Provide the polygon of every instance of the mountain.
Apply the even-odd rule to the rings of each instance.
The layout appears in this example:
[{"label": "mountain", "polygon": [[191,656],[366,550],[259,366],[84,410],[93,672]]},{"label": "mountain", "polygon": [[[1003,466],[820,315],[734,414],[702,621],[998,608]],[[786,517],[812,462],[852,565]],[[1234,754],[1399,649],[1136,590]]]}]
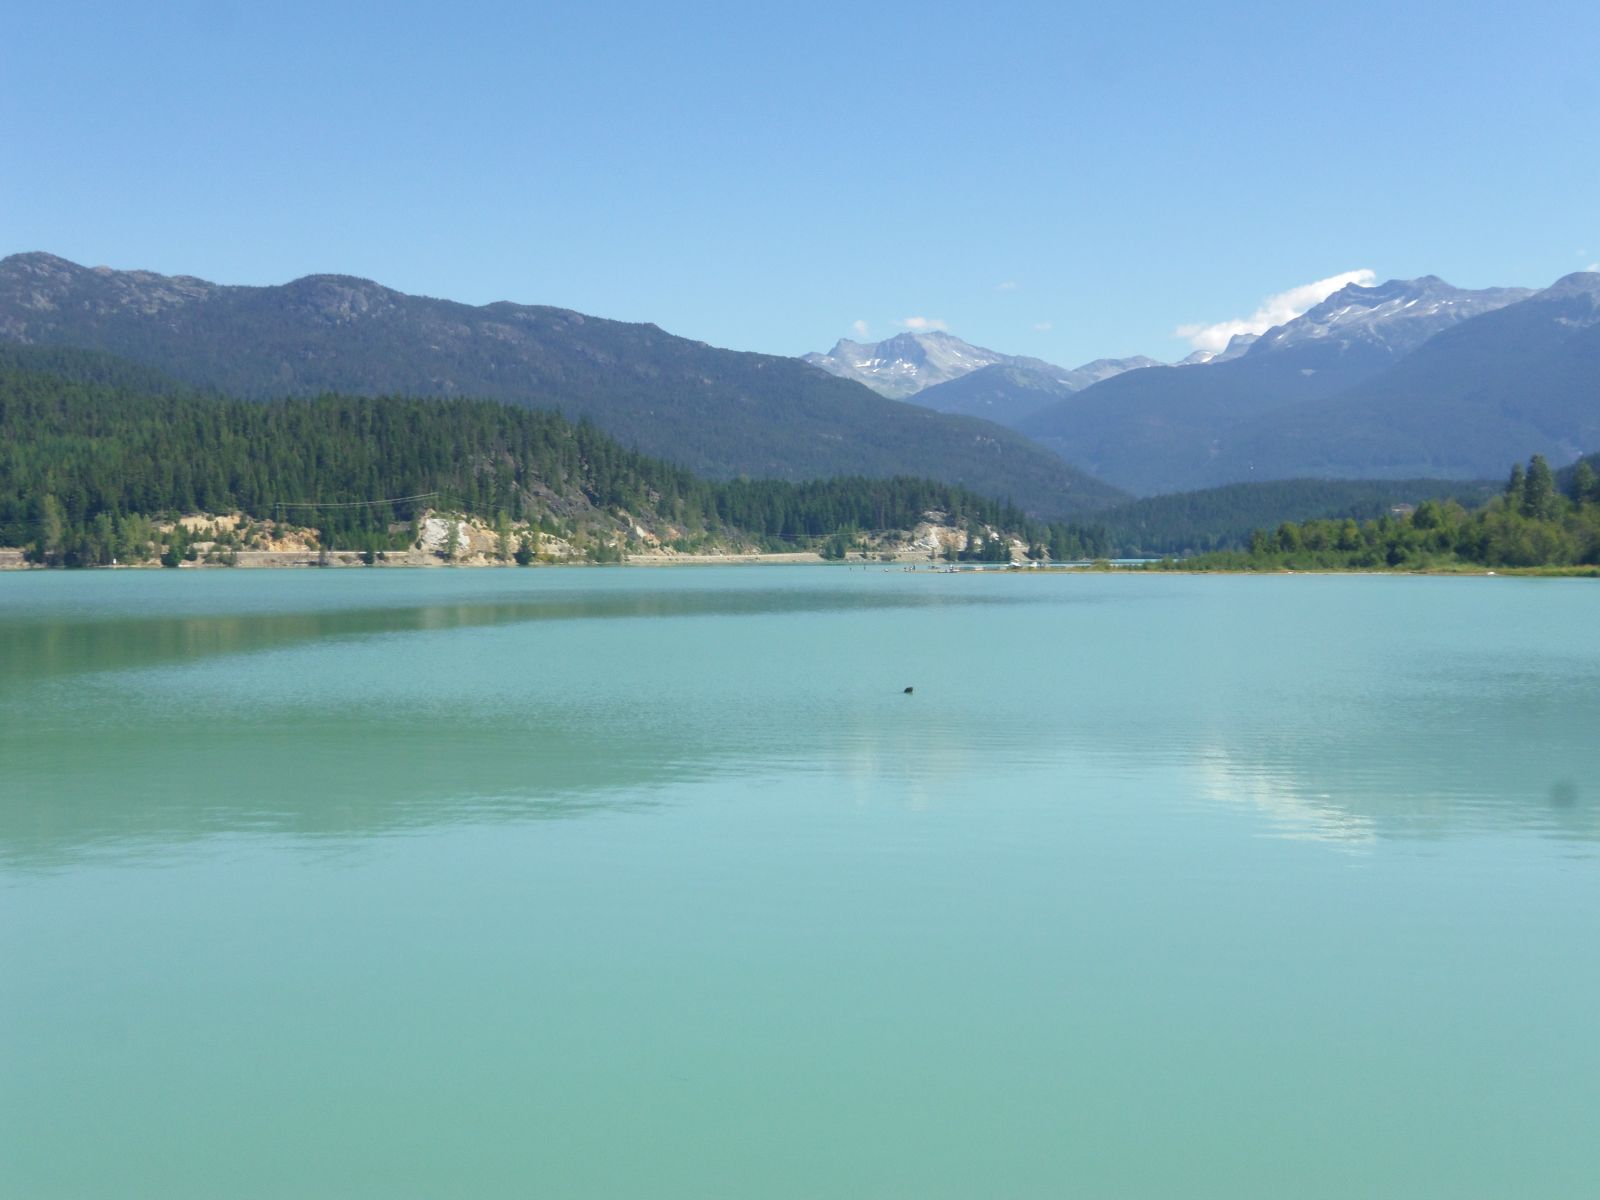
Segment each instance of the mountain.
[{"label": "mountain", "polygon": [[951,380],[991,364],[1012,361],[1012,357],[974,345],[943,331],[903,333],[875,343],[861,343],[841,338],[828,354],[808,353],[801,360],[842,378],[852,379],[891,399],[904,399],[927,387]]},{"label": "mountain", "polygon": [[1386,354],[1395,359],[1410,352],[1442,330],[1471,317],[1530,297],[1534,291],[1522,288],[1459,289],[1432,275],[1409,281],[1392,280],[1372,287],[1348,285],[1294,320],[1266,331],[1248,345],[1247,355],[1258,357],[1315,345],[1336,347],[1342,353]]},{"label": "mountain", "polygon": [[1271,469],[1326,476],[1349,475],[1356,466],[1367,476],[1485,476],[1501,474],[1505,460],[1540,454],[1559,466],[1600,445],[1600,273],[1574,273],[1520,302],[1474,317],[1440,333],[1389,368],[1331,397],[1269,413],[1237,431],[1217,459],[1223,469],[1240,473],[1267,463]]},{"label": "mountain", "polygon": [[1141,356],[1129,359],[1099,359],[1070,371],[1044,364],[1024,365],[1038,360],[1021,360],[994,363],[942,383],[932,385],[909,397],[910,402],[943,412],[973,416],[1014,428],[1025,418],[1055,402],[1122,372],[1161,365],[1155,360]]},{"label": "mountain", "polygon": [[1122,496],[1019,435],[990,423],[901,404],[791,358],[724,350],[665,333],[654,325],[620,323],[557,308],[501,302],[480,306],[409,295],[357,278],[322,274],[271,287],[224,286],[191,277],[84,267],[44,253],[0,259],[0,341],[96,350],[132,359],[194,385],[250,399],[341,393],[485,398],[587,418],[625,444],[712,478],[748,477],[799,480],[843,475],[927,477],[1013,501],[1031,513],[1049,517],[1104,506]]},{"label": "mountain", "polygon": [[1250,333],[1240,333],[1232,336],[1223,351],[1219,352],[1204,350],[1196,350],[1175,365],[1197,365],[1224,362],[1242,356],[1261,335]]},{"label": "mountain", "polygon": [[926,479],[710,482],[621,446],[591,425],[569,423],[556,414],[489,401],[324,395],[311,399],[240,401],[150,378],[147,368],[90,352],[0,345],[0,546],[31,546],[35,559],[72,566],[148,560],[171,548],[175,530],[161,531],[157,521],[179,513],[239,514],[260,536],[230,545],[234,549],[262,549],[265,521],[313,524],[320,543],[358,551],[408,551],[434,508],[466,513],[500,529],[496,555],[505,560],[519,539],[552,535],[564,547],[557,556],[609,561],[628,550],[756,545],[771,549],[815,547],[832,536],[842,557],[857,531],[873,531],[902,546],[938,512],[946,529],[976,529],[987,557],[1008,559],[1011,536],[1064,558],[1103,551],[1093,532],[1032,521],[1014,507]]},{"label": "mountain", "polygon": [[[1234,358],[1235,346],[1211,362],[1128,371],[1060,400],[1020,421],[1018,428],[1061,454],[1067,461],[1141,494],[1187,490],[1233,482],[1329,474],[1292,453],[1276,455],[1268,441],[1253,440],[1254,455],[1242,459],[1234,449],[1256,423],[1269,424],[1267,414],[1333,397],[1384,372],[1445,331],[1530,297],[1527,289],[1464,290],[1429,276],[1414,280],[1392,280],[1373,287],[1347,286],[1301,316],[1255,338]],[[1336,473],[1354,477],[1391,474],[1389,469],[1353,461]],[[1471,476],[1478,470],[1459,463],[1446,470],[1412,468],[1402,473]],[[1503,446],[1500,458],[1517,451]]]},{"label": "mountain", "polygon": [[[928,392],[989,368],[999,367],[1022,373],[1024,390],[1060,385],[1064,393],[1080,390],[1122,371],[1156,364],[1151,358],[1099,359],[1070,371],[1036,358],[1006,354],[974,345],[944,331],[906,332],[875,343],[861,343],[841,338],[828,354],[808,353],[801,360],[841,377],[853,379],[892,399],[908,399],[936,410],[999,419],[955,399],[963,393],[950,393],[936,402],[927,397]],[[1009,376],[991,374],[989,388]]]}]

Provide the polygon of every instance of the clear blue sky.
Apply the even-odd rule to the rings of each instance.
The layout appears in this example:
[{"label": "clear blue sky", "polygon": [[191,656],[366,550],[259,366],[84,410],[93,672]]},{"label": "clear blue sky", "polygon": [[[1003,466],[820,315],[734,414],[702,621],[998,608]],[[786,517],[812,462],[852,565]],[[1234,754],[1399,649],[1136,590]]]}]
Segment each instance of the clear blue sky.
[{"label": "clear blue sky", "polygon": [[1248,315],[1271,293],[1358,268],[1383,278],[1435,273],[1463,286],[1540,285],[1600,260],[1600,3],[1444,3],[1300,5],[830,4],[42,4],[13,6],[0,45],[0,254],[41,248],[83,262],[264,285],[319,271],[363,275],[401,289],[479,303],[503,298],[643,321],[722,346],[787,353],[826,348],[861,320],[876,339],[910,316],[936,319],[977,343],[1070,364],[1101,355],[1186,353],[1175,327]]}]

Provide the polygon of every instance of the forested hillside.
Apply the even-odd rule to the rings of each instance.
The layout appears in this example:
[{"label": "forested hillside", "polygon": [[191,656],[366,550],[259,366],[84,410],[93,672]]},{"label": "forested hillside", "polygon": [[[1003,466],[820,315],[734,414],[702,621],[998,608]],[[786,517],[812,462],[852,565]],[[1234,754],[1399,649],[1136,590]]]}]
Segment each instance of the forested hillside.
[{"label": "forested hillside", "polygon": [[[571,531],[587,523],[625,532],[641,522],[666,536],[692,540],[710,533],[779,548],[809,545],[842,531],[911,529],[929,512],[940,512],[958,527],[972,522],[1007,531],[1060,558],[1104,552],[1095,531],[1034,521],[1013,506],[952,486],[923,480],[850,478],[799,484],[766,480],[711,481],[624,447],[590,424],[489,401],[343,396],[252,402],[199,394],[103,356],[10,352],[0,356],[0,545],[27,546],[40,561],[87,565],[134,557],[152,542],[151,518],[196,512],[240,512],[260,520],[286,516],[316,526],[339,544],[384,548],[428,506]],[[374,499],[421,497],[374,505]]]},{"label": "forested hillside", "polygon": [[0,342],[85,349],[127,357],[195,386],[250,400],[323,394],[474,397],[586,417],[623,443],[711,478],[817,479],[847,475],[924,477],[1010,499],[1030,514],[1051,518],[1100,508],[1126,498],[1011,429],[888,400],[866,387],[790,358],[720,349],[645,325],[606,320],[558,308],[503,303],[475,306],[401,293],[364,279],[316,275],[275,287],[227,287],[188,277],[85,268],[45,253],[0,259]]},{"label": "forested hillside", "polygon": [[1275,531],[1257,530],[1246,551],[1217,553],[1181,563],[1185,568],[1273,570],[1423,570],[1465,567],[1569,569],[1600,566],[1600,456],[1590,456],[1557,477],[1541,456],[1534,456],[1526,467],[1516,465],[1500,494],[1471,512],[1457,502],[1428,500],[1409,511],[1359,523],[1352,519],[1281,523]]},{"label": "forested hillside", "polygon": [[1112,508],[1096,516],[1119,553],[1130,556],[1185,555],[1247,546],[1252,532],[1262,527],[1321,518],[1374,519],[1398,505],[1450,498],[1475,507],[1495,493],[1496,484],[1481,481],[1415,480],[1332,480],[1308,479],[1235,484],[1203,490],[1150,497]]}]

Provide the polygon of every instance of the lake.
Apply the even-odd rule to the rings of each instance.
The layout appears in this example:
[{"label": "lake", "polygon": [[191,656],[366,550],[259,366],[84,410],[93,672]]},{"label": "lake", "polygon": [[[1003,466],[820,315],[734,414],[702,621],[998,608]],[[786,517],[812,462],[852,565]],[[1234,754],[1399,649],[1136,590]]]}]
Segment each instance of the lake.
[{"label": "lake", "polygon": [[1593,1129],[1600,1093],[1600,588],[1584,580],[906,572],[822,567],[28,573],[0,576],[0,1193],[20,1196],[1085,1197],[1587,1196],[1600,1187]]}]

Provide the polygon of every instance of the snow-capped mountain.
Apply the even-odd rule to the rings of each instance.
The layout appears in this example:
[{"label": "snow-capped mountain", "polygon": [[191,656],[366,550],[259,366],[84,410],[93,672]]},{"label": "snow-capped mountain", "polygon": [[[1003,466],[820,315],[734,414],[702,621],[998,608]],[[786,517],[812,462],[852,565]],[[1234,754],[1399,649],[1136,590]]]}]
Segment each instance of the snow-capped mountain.
[{"label": "snow-capped mountain", "polygon": [[[861,343],[841,338],[828,354],[808,353],[802,359],[835,375],[853,379],[892,399],[910,399],[924,390],[965,377],[984,368],[998,366],[1027,372],[1037,385],[1066,393],[1080,390],[1124,371],[1158,364],[1142,356],[1129,359],[1099,359],[1070,370],[1035,358],[1006,354],[974,345],[945,331],[906,332],[875,343]],[[942,410],[943,405],[928,405]]]},{"label": "snow-capped mountain", "polygon": [[1329,477],[1354,474],[1500,476],[1506,462],[1538,452],[1559,466],[1600,445],[1600,273],[1579,271],[1528,297],[1452,325],[1374,376],[1321,401],[1274,411],[1232,433],[1218,458],[1235,466],[1286,461],[1296,473]]},{"label": "snow-capped mountain", "polygon": [[1533,296],[1533,289],[1520,288],[1460,289],[1431,274],[1414,280],[1392,280],[1371,287],[1349,284],[1294,320],[1268,330],[1248,346],[1246,353],[1256,357],[1323,341],[1346,348],[1362,345],[1382,348],[1395,357],[1411,352],[1435,334],[1459,322]]},{"label": "snow-capped mountain", "polygon": [[977,369],[997,363],[1017,361],[1014,357],[973,345],[947,332],[906,332],[875,343],[863,343],[841,338],[828,354],[808,353],[802,359],[835,375],[858,381],[889,398],[904,399],[927,387],[961,377]]},{"label": "snow-capped mountain", "polygon": [[1533,296],[1535,290],[1522,288],[1459,289],[1432,275],[1410,280],[1392,280],[1370,287],[1351,283],[1299,317],[1259,334],[1236,334],[1219,354],[1199,349],[1175,365],[1221,364],[1250,354],[1268,354],[1321,342],[1336,350],[1362,346],[1395,356],[1410,352],[1438,332],[1463,320]]},{"label": "snow-capped mountain", "polygon": [[1068,461],[1138,493],[1190,488],[1254,478],[1279,477],[1293,455],[1263,450],[1244,466],[1233,460],[1233,446],[1243,444],[1246,425],[1270,425],[1268,414],[1328,399],[1377,376],[1449,330],[1527,301],[1535,293],[1523,288],[1459,289],[1433,276],[1410,280],[1393,280],[1371,287],[1348,285],[1302,315],[1247,341],[1237,336],[1224,353],[1206,362],[1126,372],[1018,419],[1015,427],[1056,450]]}]

